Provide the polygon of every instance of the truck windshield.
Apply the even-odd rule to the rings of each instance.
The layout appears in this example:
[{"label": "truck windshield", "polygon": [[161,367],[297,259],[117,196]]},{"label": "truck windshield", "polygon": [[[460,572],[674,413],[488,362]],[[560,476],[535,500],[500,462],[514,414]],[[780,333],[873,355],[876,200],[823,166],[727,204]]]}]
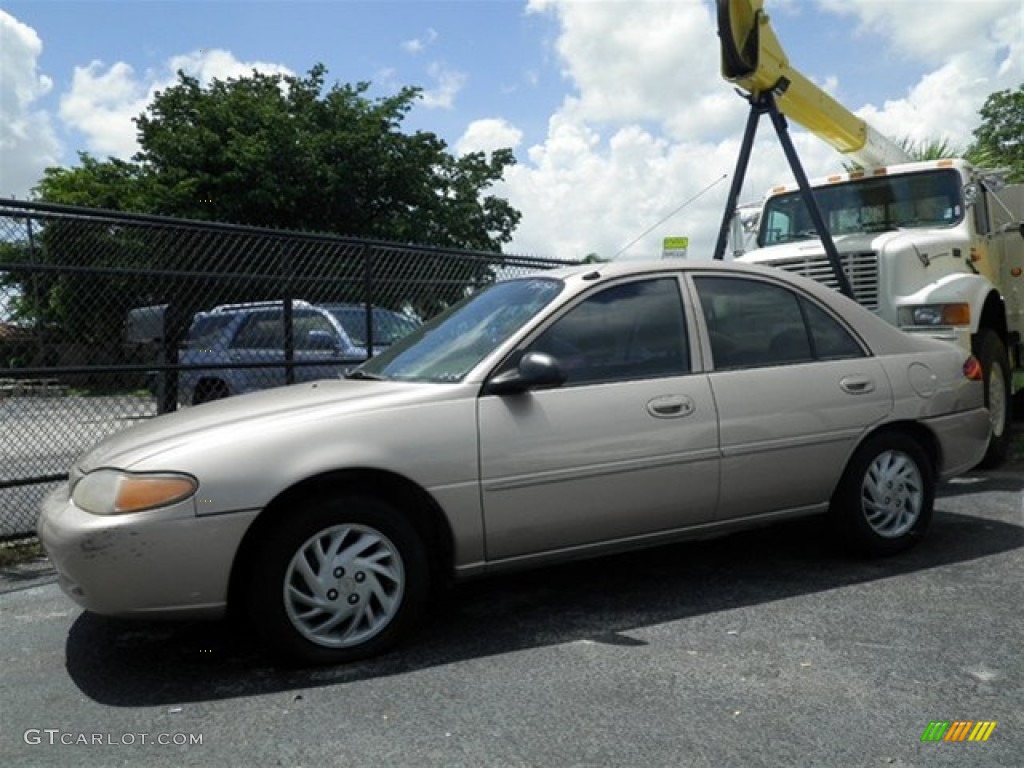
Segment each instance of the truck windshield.
[{"label": "truck windshield", "polygon": [[[948,227],[957,224],[963,218],[964,210],[958,171],[951,169],[939,169],[906,174],[865,178],[814,188],[814,195],[833,237],[859,232],[875,232],[914,227]],[[771,197],[767,200],[761,220],[758,245],[764,247],[818,236],[799,190]]]}]

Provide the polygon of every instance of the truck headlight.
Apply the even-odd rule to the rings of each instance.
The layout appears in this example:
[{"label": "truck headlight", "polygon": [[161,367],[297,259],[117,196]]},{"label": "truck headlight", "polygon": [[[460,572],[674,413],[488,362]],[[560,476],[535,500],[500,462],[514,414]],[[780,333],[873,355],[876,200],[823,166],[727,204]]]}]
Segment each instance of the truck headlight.
[{"label": "truck headlight", "polygon": [[946,304],[934,304],[899,307],[899,322],[901,326],[963,326],[970,325],[970,305],[966,303],[950,303]]},{"label": "truck headlight", "polygon": [[189,498],[198,489],[198,482],[193,476],[177,473],[134,473],[112,469],[100,469],[86,474],[75,484],[72,494],[72,499],[76,506],[90,513],[100,515],[113,515],[140,511],[173,504]]}]

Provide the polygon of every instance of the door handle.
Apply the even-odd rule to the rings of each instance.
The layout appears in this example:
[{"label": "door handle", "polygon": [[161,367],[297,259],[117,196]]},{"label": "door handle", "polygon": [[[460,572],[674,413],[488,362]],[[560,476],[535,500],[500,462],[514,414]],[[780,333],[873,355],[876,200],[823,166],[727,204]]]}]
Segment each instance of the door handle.
[{"label": "door handle", "polygon": [[866,394],[875,390],[875,384],[873,380],[864,376],[847,376],[840,380],[840,387],[849,394],[855,395]]},{"label": "door handle", "polygon": [[646,406],[649,414],[657,418],[672,418],[686,416],[695,411],[695,404],[690,397],[683,395],[669,395],[655,398],[649,401]]}]

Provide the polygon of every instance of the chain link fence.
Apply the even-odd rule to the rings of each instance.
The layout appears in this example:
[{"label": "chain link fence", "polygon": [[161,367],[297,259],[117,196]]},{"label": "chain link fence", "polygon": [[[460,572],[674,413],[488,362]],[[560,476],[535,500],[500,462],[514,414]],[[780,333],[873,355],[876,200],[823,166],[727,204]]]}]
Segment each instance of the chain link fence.
[{"label": "chain link fence", "polygon": [[209,400],[342,373],[473,291],[496,280],[567,263],[553,260],[433,248],[315,234],[136,215],[0,199],[0,540],[32,535],[40,501],[65,475],[76,456],[100,439],[142,419]]}]

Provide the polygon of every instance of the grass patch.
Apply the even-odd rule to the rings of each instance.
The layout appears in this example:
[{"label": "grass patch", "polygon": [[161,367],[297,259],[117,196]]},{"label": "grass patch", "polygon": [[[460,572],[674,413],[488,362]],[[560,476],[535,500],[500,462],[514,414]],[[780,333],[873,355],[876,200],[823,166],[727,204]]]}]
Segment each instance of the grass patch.
[{"label": "grass patch", "polygon": [[35,559],[44,556],[44,551],[39,541],[34,539],[4,543],[0,543],[0,567],[6,567],[21,564]]}]

